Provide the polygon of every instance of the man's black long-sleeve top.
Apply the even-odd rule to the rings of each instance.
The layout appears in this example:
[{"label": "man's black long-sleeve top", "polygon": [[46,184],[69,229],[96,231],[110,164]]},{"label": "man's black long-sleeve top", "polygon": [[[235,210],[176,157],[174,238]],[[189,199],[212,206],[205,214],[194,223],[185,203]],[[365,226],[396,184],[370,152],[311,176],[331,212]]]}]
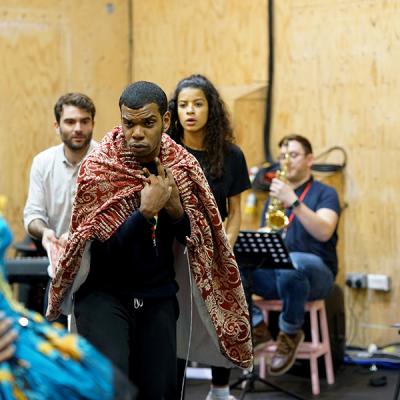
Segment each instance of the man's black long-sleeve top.
[{"label": "man's black long-sleeve top", "polygon": [[156,246],[154,246],[152,235],[155,219],[148,221],[137,209],[130,216],[105,243],[95,240],[91,245],[91,264],[90,273],[86,285],[112,292],[116,294],[122,294],[145,299],[159,299],[171,297],[176,294],[178,287],[175,280],[174,261],[172,246],[175,238],[184,244],[186,236],[190,236],[190,222],[186,213],[177,221],[172,220],[164,210],[159,211],[155,233]]}]

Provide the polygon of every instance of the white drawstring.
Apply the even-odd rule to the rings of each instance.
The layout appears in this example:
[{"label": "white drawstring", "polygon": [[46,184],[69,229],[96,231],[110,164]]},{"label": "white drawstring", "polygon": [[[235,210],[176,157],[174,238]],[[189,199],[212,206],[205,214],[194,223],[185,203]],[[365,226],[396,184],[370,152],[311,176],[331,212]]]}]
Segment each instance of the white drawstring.
[{"label": "white drawstring", "polygon": [[134,308],[137,309],[142,307],[143,305],[143,300],[138,298],[134,298]]}]

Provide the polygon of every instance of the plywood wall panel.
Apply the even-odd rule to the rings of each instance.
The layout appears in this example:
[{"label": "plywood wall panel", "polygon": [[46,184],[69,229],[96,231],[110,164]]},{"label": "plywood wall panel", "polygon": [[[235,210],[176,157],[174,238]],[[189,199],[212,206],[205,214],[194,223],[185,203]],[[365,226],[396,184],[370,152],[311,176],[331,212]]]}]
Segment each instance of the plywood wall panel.
[{"label": "plywood wall panel", "polygon": [[30,165],[34,155],[52,145],[59,143],[59,139],[55,134],[53,126],[53,106],[59,96],[69,91],[81,91],[92,97],[97,107],[95,138],[100,139],[104,133],[118,123],[118,97],[122,88],[131,80],[128,76],[129,56],[128,30],[131,22],[128,18],[128,2],[122,0],[107,4],[101,1],[84,2],[75,0],[68,1],[30,0],[11,1],[3,0],[0,6],[0,52],[2,60],[0,79],[0,167],[3,172],[0,176],[0,192],[10,198],[6,214],[17,241],[23,237],[22,212],[27,193]]},{"label": "plywood wall panel", "polygon": [[51,97],[54,92],[59,93],[63,85],[63,80],[59,78],[64,75],[63,55],[59,46],[62,36],[59,24],[54,23],[52,18],[45,14],[31,12],[27,9],[9,10],[0,10],[2,18],[0,22],[0,46],[3,62],[0,77],[0,122],[1,126],[0,133],[1,140],[0,153],[0,161],[3,167],[0,182],[1,193],[7,194],[9,201],[7,213],[10,224],[17,235],[21,232],[22,210],[21,206],[26,196],[30,164],[33,156],[45,146],[56,143],[56,139],[52,125],[52,104]]},{"label": "plywood wall panel", "polygon": [[276,39],[277,58],[276,62],[280,67],[276,71],[274,127],[272,142],[276,143],[283,132],[293,131],[306,135],[311,139],[317,152],[328,147],[339,145],[346,149],[349,159],[344,174],[344,199],[348,206],[343,213],[341,223],[342,273],[353,272],[380,273],[390,275],[394,283],[392,292],[387,294],[364,291],[358,292],[346,288],[348,327],[355,328],[349,340],[353,344],[365,345],[373,341],[381,345],[393,340],[397,333],[388,325],[396,320],[399,289],[396,280],[399,256],[398,243],[399,209],[400,183],[397,172],[399,145],[397,132],[400,121],[397,104],[399,81],[397,70],[400,64],[400,46],[398,20],[400,12],[399,3],[395,1],[304,1],[296,0],[288,2],[277,2]]},{"label": "plywood wall panel", "polygon": [[191,2],[176,0],[166,2],[162,0],[134,1],[134,69],[135,79],[148,79],[160,83],[169,94],[181,78],[193,73],[204,73],[219,85],[241,85],[267,81],[267,70],[265,62],[267,53],[267,0],[242,1],[238,0],[220,0]]},{"label": "plywood wall panel", "polygon": [[65,33],[68,43],[67,61],[69,68],[69,86],[74,90],[80,90],[90,95],[96,103],[97,111],[95,135],[100,139],[105,132],[119,123],[119,113],[118,104],[119,96],[125,86],[131,82],[130,70],[129,66],[131,63],[129,49],[129,30],[132,23],[129,18],[128,6],[129,2],[125,0],[108,2],[98,1],[74,1],[64,1],[64,11],[68,18],[68,25]]}]

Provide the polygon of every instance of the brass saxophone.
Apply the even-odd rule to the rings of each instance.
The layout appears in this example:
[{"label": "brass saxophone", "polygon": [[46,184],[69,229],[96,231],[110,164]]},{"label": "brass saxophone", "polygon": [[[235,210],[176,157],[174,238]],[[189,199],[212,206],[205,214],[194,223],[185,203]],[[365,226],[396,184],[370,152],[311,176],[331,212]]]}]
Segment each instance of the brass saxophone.
[{"label": "brass saxophone", "polygon": [[[276,232],[280,231],[284,229],[288,226],[289,222],[288,218],[285,214],[285,208],[283,204],[280,200],[275,197],[271,196],[268,208],[265,217],[266,222],[265,227],[261,230],[268,232]],[[289,159],[289,153],[286,145],[286,150],[282,164],[281,169],[277,171],[276,177],[287,184],[287,178],[290,160]]]}]

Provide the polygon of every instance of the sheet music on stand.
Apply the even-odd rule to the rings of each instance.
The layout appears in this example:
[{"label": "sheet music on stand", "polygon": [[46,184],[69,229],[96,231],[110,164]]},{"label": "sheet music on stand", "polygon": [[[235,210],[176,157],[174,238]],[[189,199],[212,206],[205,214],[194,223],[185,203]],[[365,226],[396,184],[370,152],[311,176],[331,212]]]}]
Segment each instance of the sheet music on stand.
[{"label": "sheet music on stand", "polygon": [[280,234],[278,233],[269,233],[261,231],[249,230],[241,230],[234,247],[234,252],[238,263],[241,267],[248,266],[254,268],[291,269],[294,268],[287,249]]}]

